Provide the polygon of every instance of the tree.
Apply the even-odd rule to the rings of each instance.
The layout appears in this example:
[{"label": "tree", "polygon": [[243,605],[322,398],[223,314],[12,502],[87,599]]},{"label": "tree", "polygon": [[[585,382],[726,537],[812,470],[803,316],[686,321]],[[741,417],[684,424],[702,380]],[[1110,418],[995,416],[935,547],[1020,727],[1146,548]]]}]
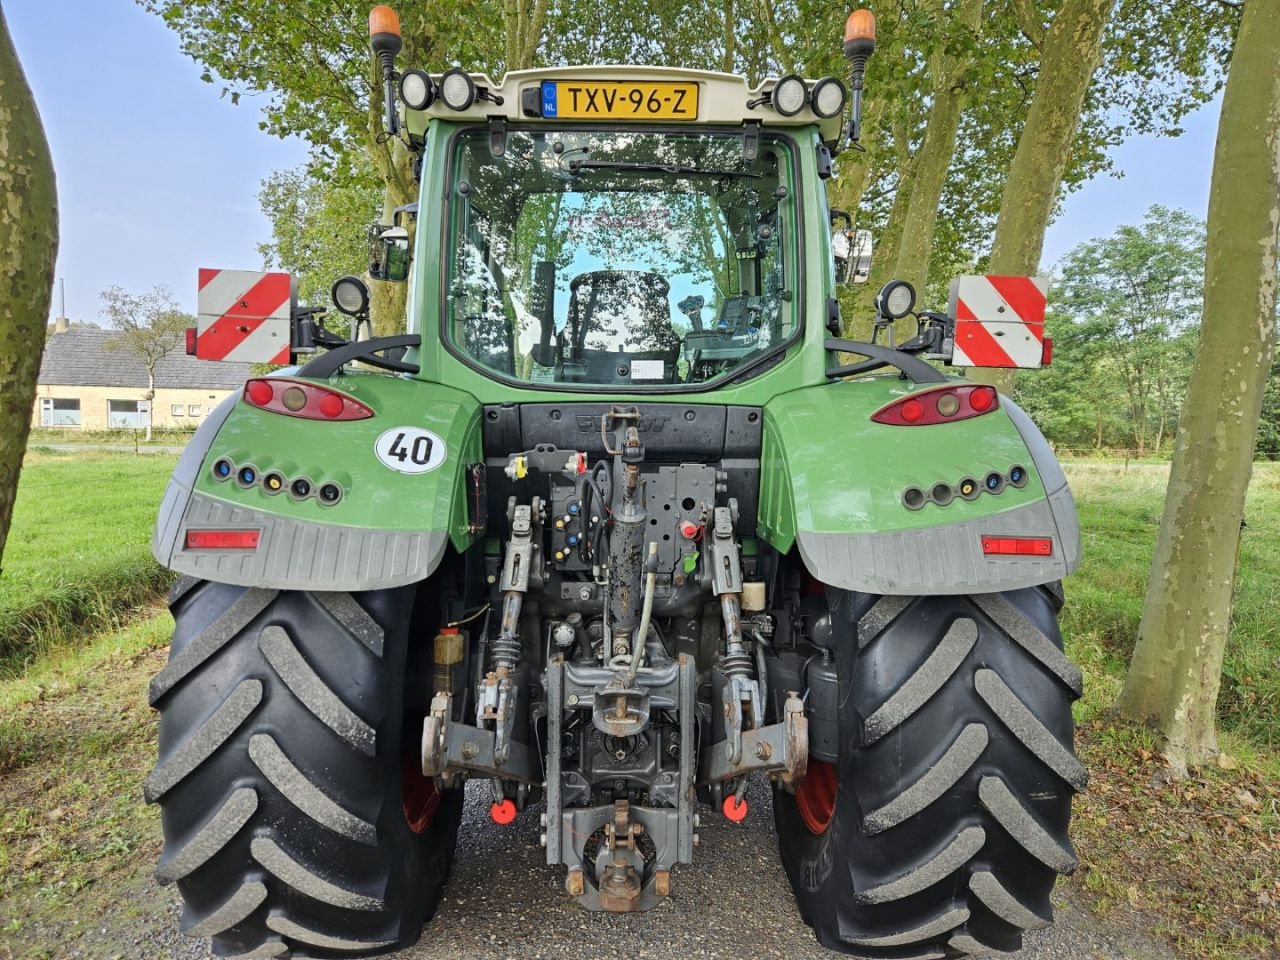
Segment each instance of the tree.
[{"label": "tree", "polygon": [[300,302],[321,306],[328,303],[332,284],[342,275],[361,275],[368,267],[368,247],[361,226],[377,220],[381,209],[379,182],[366,163],[363,169],[337,179],[318,177],[304,166],[275,172],[263,181],[258,200],[272,227],[272,240],[257,247],[267,267],[284,270],[299,281],[298,293]]},{"label": "tree", "polygon": [[1171,467],[1169,485],[1137,643],[1117,708],[1122,717],[1151,725],[1161,736],[1171,766],[1177,773],[1212,760],[1217,754],[1215,711],[1230,620],[1239,534],[1265,386],[1274,355],[1277,290],[1277,225],[1280,221],[1280,76],[1275,69],[1275,50],[1280,48],[1280,3],[1246,2],[1231,63],[1216,143],[1209,212],[1202,330]]},{"label": "tree", "polygon": [[1123,415],[1126,405],[1126,396],[1113,362],[1106,352],[1106,343],[1095,335],[1088,325],[1075,323],[1069,314],[1063,313],[1051,289],[1051,306],[1047,320],[1054,333],[1054,364],[1033,376],[1020,379],[1017,384],[1016,401],[1031,416],[1055,449],[1081,453],[1129,443],[1127,419]]},{"label": "tree", "polygon": [[[278,136],[300,136],[312,146],[312,173],[327,178],[340,177],[354,168],[350,152],[360,152],[375,171],[383,191],[382,221],[389,223],[392,209],[417,199],[410,154],[399,138],[385,136],[382,73],[368,48],[367,19],[371,4],[354,0],[296,0],[285,4],[267,0],[136,0],[143,8],[160,16],[179,36],[183,51],[204,68],[203,78],[210,83],[219,77],[233,103],[245,92],[266,93],[264,129]],[[486,0],[441,0],[402,9],[403,63],[437,67],[460,61],[472,69],[492,68],[502,44],[503,9]],[[395,332],[403,326],[405,284],[373,283],[373,326],[379,334]],[[520,39],[521,51],[538,48],[531,28],[541,21],[533,8]],[[514,0],[505,6],[516,20],[528,3]],[[351,231],[360,236],[367,224],[350,224]]]},{"label": "tree", "polygon": [[1256,452],[1257,459],[1280,460],[1280,361],[1273,365],[1266,387],[1260,420]]},{"label": "tree", "polygon": [[7,23],[0,9],[0,198],[0,340],[0,557],[2,561],[30,427],[51,296],[58,237],[55,180],[51,157],[37,109],[8,33]]},{"label": "tree", "polygon": [[[1030,275],[1038,271],[1044,237],[1071,152],[1090,81],[1101,59],[1103,34],[1116,0],[1064,0],[1043,38],[1039,76],[1004,188],[988,270],[993,275]],[[1012,392],[1014,377],[1010,370],[971,370],[971,379],[997,385],[1005,392]]]},{"label": "tree", "polygon": [[977,59],[977,38],[983,11],[983,0],[956,0],[946,18],[951,33],[939,43],[930,68],[933,90],[925,132],[915,162],[915,174],[902,229],[894,275],[910,282],[921,293],[925,289],[939,207],[947,173],[953,157],[963,109],[971,94],[968,82]]},{"label": "tree", "polygon": [[[118,286],[112,286],[99,295],[111,326],[118,332],[107,342],[107,349],[129,352],[142,362],[148,374],[147,400],[154,401],[155,390],[154,375],[158,362],[183,342],[186,330],[193,322],[191,317],[181,312],[169,288],[162,284],[146,294],[130,294]],[[151,418],[147,417],[146,440],[152,440]]]},{"label": "tree", "polygon": [[1155,206],[1148,211],[1141,226],[1121,226],[1111,237],[1085,242],[1066,255],[1054,299],[1070,322],[1080,324],[1106,357],[1125,392],[1133,441],[1140,458],[1153,438],[1158,449],[1170,422],[1176,420],[1185,379],[1186,345],[1181,336],[1201,313],[1204,258],[1204,225],[1188,213]]}]

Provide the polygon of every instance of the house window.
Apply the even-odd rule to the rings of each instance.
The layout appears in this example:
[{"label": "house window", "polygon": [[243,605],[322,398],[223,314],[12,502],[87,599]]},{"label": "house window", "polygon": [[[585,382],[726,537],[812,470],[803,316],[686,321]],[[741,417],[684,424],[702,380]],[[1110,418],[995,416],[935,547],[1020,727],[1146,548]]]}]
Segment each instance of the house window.
[{"label": "house window", "polygon": [[185,414],[185,409],[183,404],[171,404],[171,417],[183,417]]},{"label": "house window", "polygon": [[201,408],[199,404],[191,404],[188,408],[188,415],[192,417],[199,417],[201,414]]},{"label": "house window", "polygon": [[138,410],[138,400],[108,400],[108,423],[110,428],[117,429],[137,429],[145,426],[143,415]]},{"label": "house window", "polygon": [[53,398],[46,397],[41,399],[41,425],[45,427],[69,427],[81,425],[81,412],[79,399]]}]

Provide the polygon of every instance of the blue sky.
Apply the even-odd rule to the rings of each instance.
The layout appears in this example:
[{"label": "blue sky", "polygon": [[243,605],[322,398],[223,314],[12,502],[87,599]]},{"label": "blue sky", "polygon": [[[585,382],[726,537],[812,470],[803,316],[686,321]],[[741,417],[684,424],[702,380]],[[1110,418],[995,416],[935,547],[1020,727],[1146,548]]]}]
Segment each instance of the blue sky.
[{"label": "blue sky", "polygon": [[[98,321],[98,292],[113,283],[139,293],[161,283],[171,286],[184,308],[194,311],[196,270],[200,265],[258,270],[262,263],[255,247],[270,235],[256,199],[261,180],[273,170],[302,163],[306,154],[301,141],[283,141],[259,131],[260,114],[251,97],[236,106],[219,97],[218,87],[201,82],[197,66],[179,52],[177,39],[161,22],[128,0],[3,0],[4,12],[49,136],[58,177],[61,230],[57,275],[65,280],[68,316],[80,320]],[[1152,203],[1182,207],[1203,218],[1206,212],[1218,102],[1187,119],[1185,136],[1177,139],[1137,138],[1114,151],[1116,166],[1126,177],[1097,179],[1067,199],[1065,211],[1046,237],[1045,264],[1051,264],[1075,244],[1139,220]]]}]

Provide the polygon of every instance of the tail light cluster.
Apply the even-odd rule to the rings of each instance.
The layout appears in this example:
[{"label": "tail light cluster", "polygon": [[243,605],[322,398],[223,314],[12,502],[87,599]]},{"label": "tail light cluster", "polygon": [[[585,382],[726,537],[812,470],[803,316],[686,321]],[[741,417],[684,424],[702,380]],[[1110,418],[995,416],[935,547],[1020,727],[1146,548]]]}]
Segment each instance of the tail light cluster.
[{"label": "tail light cluster", "polygon": [[871,420],[880,424],[907,426],[930,425],[967,419],[994,411],[999,405],[998,395],[994,387],[986,385],[957,385],[917,392],[888,404],[872,414]]},{"label": "tail light cluster", "polygon": [[369,407],[351,397],[332,389],[314,384],[277,378],[255,378],[247,381],[243,393],[244,400],[252,406],[289,416],[315,420],[346,421],[370,418],[375,414]]}]

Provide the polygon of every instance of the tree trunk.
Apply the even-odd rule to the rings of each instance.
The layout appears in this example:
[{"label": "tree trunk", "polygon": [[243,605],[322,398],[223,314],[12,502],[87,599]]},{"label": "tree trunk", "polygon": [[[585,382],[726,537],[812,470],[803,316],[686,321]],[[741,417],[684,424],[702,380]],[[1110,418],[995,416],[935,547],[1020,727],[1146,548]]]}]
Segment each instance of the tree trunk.
[{"label": "tree trunk", "polygon": [[916,168],[915,157],[910,155],[910,142],[894,137],[900,157],[894,198],[882,235],[876,239],[869,280],[860,286],[855,296],[855,308],[851,315],[844,316],[844,330],[847,336],[857,340],[870,340],[874,318],[874,298],[879,289],[893,278],[905,222],[914,185]]},{"label": "tree trunk", "polygon": [[723,38],[724,48],[722,52],[722,72],[729,73],[734,73],[737,22],[735,17],[733,0],[723,0]]},{"label": "tree trunk", "polygon": [[[1031,275],[1038,271],[1044,237],[1072,148],[1084,100],[1093,75],[1101,59],[1101,41],[1116,0],[1064,0],[1044,37],[1039,74],[1032,101],[1010,168],[1002,199],[988,272],[993,275]],[[969,379],[992,384],[1009,396],[1013,393],[1015,370],[971,369]]]},{"label": "tree trunk", "polygon": [[[366,147],[384,185],[383,225],[391,225],[394,208],[415,201],[417,185],[412,173],[412,156],[398,138],[381,138],[384,121],[383,100],[380,68],[375,63],[371,68],[371,96],[367,114]],[[373,336],[389,336],[404,332],[407,283],[370,280],[370,324]],[[410,252],[412,257],[414,231],[409,220]]]},{"label": "tree trunk", "polygon": [[148,368],[148,406],[144,440],[148,443],[152,441],[152,425],[154,414],[154,404],[155,391],[154,374],[153,369]]},{"label": "tree trunk", "polygon": [[1203,325],[1176,441],[1167,495],[1137,643],[1117,709],[1123,717],[1151,725],[1162,736],[1172,767],[1180,772],[1216,756],[1215,711],[1228,632],[1240,527],[1263,397],[1274,350],[1277,270],[1277,225],[1280,221],[1280,74],[1275,71],[1275,50],[1280,48],[1280,4],[1273,2],[1246,2],[1230,67],[1216,144],[1208,222]]},{"label": "tree trunk", "polygon": [[[894,277],[911,282],[922,297],[925,291],[933,239],[942,192],[955,149],[957,133],[968,96],[966,81],[969,65],[964,58],[947,53],[945,30],[932,62],[933,99],[923,140],[915,160],[915,179],[903,225]],[[955,23],[962,31],[977,33],[980,28],[983,0],[959,0],[947,14],[947,21]]]},{"label": "tree trunk", "polygon": [[541,41],[547,10],[547,0],[504,0],[504,28],[506,45],[505,68],[507,72],[527,69],[533,66],[536,52]]},{"label": "tree trunk", "polygon": [[38,112],[10,39],[4,16],[0,9],[0,199],[0,330],[0,556],[2,560],[13,510],[23,458],[30,429],[41,354],[43,350],[57,246],[57,217],[54,170]]}]

